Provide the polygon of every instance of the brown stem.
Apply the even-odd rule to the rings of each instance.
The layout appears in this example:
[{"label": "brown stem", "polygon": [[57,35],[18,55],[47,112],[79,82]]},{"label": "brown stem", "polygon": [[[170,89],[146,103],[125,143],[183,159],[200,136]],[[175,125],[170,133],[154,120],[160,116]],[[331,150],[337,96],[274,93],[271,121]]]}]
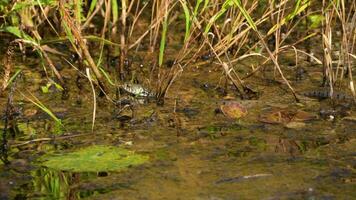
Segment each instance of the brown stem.
[{"label": "brown stem", "polygon": [[60,9],[63,14],[62,13],[62,18],[63,20],[71,31],[79,46],[79,47],[83,53],[85,58],[88,62],[89,66],[92,70],[94,74],[97,79],[99,85],[104,92],[108,91],[107,90],[106,86],[102,80],[103,78],[99,70],[90,54],[90,53],[86,44],[82,36],[79,28],[72,22],[75,22],[66,9],[64,3],[65,5],[65,0],[61,0],[59,4],[60,5]]},{"label": "brown stem", "polygon": [[125,34],[126,30],[126,26],[127,10],[127,0],[121,0],[122,4],[121,21],[121,25],[122,25],[121,29],[120,40],[120,60],[119,71],[120,79],[123,80],[124,78],[124,63],[127,55],[126,42]]},{"label": "brown stem", "polygon": [[295,92],[293,88],[290,84],[289,82],[285,77],[275,57],[264,40],[263,37],[257,29],[256,32],[262,44],[265,48],[271,59],[278,71],[284,81],[288,87],[291,91],[296,101],[299,102],[299,99],[297,97]]}]

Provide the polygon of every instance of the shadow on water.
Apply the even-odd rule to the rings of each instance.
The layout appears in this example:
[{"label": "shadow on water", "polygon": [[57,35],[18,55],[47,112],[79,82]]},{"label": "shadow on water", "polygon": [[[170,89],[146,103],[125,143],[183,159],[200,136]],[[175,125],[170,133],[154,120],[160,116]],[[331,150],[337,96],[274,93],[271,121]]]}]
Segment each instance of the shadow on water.
[{"label": "shadow on water", "polygon": [[31,187],[33,187],[32,197],[27,196],[27,198],[46,199],[81,199],[97,194],[102,194],[108,192],[112,190],[112,188],[97,188],[83,187],[81,188],[79,184],[87,180],[92,179],[99,177],[103,177],[108,176],[108,172],[88,173],[78,173],[64,172],[53,170],[46,168],[41,168],[30,173],[33,178]]}]

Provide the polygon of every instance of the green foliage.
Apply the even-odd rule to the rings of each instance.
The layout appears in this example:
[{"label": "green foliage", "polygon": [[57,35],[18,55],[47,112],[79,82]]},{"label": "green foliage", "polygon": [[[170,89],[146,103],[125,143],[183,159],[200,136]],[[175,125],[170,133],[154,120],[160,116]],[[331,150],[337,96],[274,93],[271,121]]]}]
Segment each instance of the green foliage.
[{"label": "green foliage", "polygon": [[106,79],[110,85],[115,86],[115,84],[110,77],[110,76],[101,66],[99,69],[103,74]]},{"label": "green foliage", "polygon": [[22,10],[29,7],[41,5],[42,6],[53,6],[57,5],[58,1],[52,0],[40,0],[32,1],[34,0],[29,0],[27,1],[16,1],[16,2],[12,8],[12,11],[15,11]]},{"label": "green foliage", "polygon": [[61,91],[65,90],[64,89],[61,85],[58,84],[51,80],[51,81],[48,82],[45,86],[41,86],[41,89],[42,93],[46,94],[49,93],[49,90],[51,86],[57,87],[55,88]]},{"label": "green foliage", "polygon": [[18,38],[27,40],[33,42],[35,42],[35,39],[34,39],[30,36],[21,30],[20,31],[19,27],[15,26],[7,26],[3,28],[0,28],[0,32],[7,32],[17,37]]},{"label": "green foliage", "polygon": [[66,177],[68,176],[62,172],[57,172],[43,168],[36,171],[34,171],[30,174],[36,179],[33,179],[32,183],[35,191],[39,192],[37,193],[42,193],[46,192],[46,194],[48,194],[47,198],[52,199],[66,199],[67,194],[70,188],[68,181],[70,177]]},{"label": "green foliage", "polygon": [[18,122],[17,127],[19,130],[21,132],[26,135],[31,136],[36,135],[36,131],[30,124],[26,123],[19,123]]},{"label": "green foliage", "polygon": [[148,156],[140,155],[125,149],[115,147],[107,146],[90,146],[79,150],[75,152],[59,155],[47,155],[42,158],[44,160],[43,165],[50,168],[58,170],[62,170],[76,172],[89,172],[112,171],[120,171],[132,166],[140,165],[148,161]]},{"label": "green foliage", "polygon": [[257,31],[257,28],[254,22],[246,10],[241,3],[241,0],[226,0],[223,5],[220,11],[219,11],[210,19],[208,24],[205,29],[204,34],[208,33],[212,25],[220,18],[224,15],[229,8],[236,6],[240,11],[243,15],[251,28],[256,31]]},{"label": "green foliage", "polygon": [[168,10],[166,14],[165,13],[163,24],[161,37],[159,53],[159,66],[162,66],[163,62],[165,46],[166,46],[166,38],[168,26]]},{"label": "green foliage", "polygon": [[284,18],[282,19],[276,24],[268,31],[267,35],[269,35],[273,33],[282,26],[293,19],[294,18],[309,7],[310,5],[310,0],[297,0],[295,6],[293,12],[292,12]]},{"label": "green foliage", "polygon": [[21,93],[23,97],[24,97],[39,108],[50,116],[56,123],[56,129],[55,133],[57,134],[61,134],[63,132],[61,131],[57,131],[60,129],[57,127],[62,127],[63,129],[62,121],[54,115],[54,113],[48,108],[38,99],[34,96],[32,95],[34,99],[34,100],[26,96],[22,93]]},{"label": "green foliage", "polygon": [[307,17],[309,22],[310,22],[310,27],[308,28],[314,29],[320,27],[321,24],[324,19],[325,18],[321,15],[317,14],[313,15],[310,15]]},{"label": "green foliage", "polygon": [[250,26],[254,31],[257,31],[257,27],[252,19],[245,8],[243,6],[241,3],[241,0],[233,0],[234,3],[238,8],[245,18]]},{"label": "green foliage", "polygon": [[[75,41],[74,35],[73,35],[71,30],[67,23],[63,21],[62,26],[65,32],[67,37],[74,48],[76,46]],[[65,15],[63,14],[65,13],[61,12],[62,17]]]},{"label": "green foliage", "polygon": [[[195,18],[198,14],[198,11],[200,6],[203,1],[203,0],[197,0],[194,10],[194,16]],[[209,3],[209,0],[204,0],[204,2],[203,6],[200,12],[200,13],[204,12],[204,11],[207,7]]]},{"label": "green foliage", "polygon": [[14,3],[13,4],[9,4],[12,2],[8,0],[0,0],[0,14],[4,16],[1,17],[5,17],[17,15],[18,13],[19,12],[25,9],[36,6],[56,6],[58,3],[58,1],[54,0],[38,0],[14,1]]},{"label": "green foliage", "polygon": [[180,0],[180,2],[182,6],[184,12],[185,18],[185,30],[186,28],[185,33],[184,42],[186,42],[189,36],[190,30],[191,20],[190,20],[191,18],[189,9],[187,5],[187,2],[182,0]]},{"label": "green foliage", "polygon": [[44,86],[41,86],[41,89],[42,93],[46,94],[49,93],[49,89],[51,85],[52,84],[48,83]]},{"label": "green foliage", "polygon": [[118,5],[117,0],[113,0],[111,1],[112,5],[111,6],[112,10],[112,14],[113,20],[112,20],[114,24],[118,21],[119,15],[118,10],[119,12],[119,9]]},{"label": "green foliage", "polygon": [[88,18],[94,10],[97,3],[97,0],[92,0],[90,6],[89,11],[87,15]]},{"label": "green foliage", "polygon": [[3,13],[6,7],[9,3],[9,0],[0,0],[0,13]]},{"label": "green foliage", "polygon": [[216,21],[222,16],[223,16],[228,9],[228,7],[229,9],[232,5],[233,7],[232,0],[226,0],[223,5],[221,9],[212,17],[210,19],[205,29],[204,34],[207,34],[209,31],[211,27],[215,22]]},{"label": "green foliage", "polygon": [[11,76],[11,77],[8,82],[8,85],[10,85],[22,71],[23,70],[20,69],[16,70],[15,74]]}]

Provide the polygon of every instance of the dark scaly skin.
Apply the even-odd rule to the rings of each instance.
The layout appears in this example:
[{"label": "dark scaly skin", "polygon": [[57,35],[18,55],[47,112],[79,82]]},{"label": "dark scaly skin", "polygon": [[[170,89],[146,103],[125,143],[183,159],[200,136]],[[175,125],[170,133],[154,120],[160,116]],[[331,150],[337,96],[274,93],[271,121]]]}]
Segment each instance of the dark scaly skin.
[{"label": "dark scaly skin", "polygon": [[137,84],[126,83],[122,85],[121,84],[120,89],[128,94],[129,94],[136,97],[151,97],[155,95],[147,89],[138,84]]}]

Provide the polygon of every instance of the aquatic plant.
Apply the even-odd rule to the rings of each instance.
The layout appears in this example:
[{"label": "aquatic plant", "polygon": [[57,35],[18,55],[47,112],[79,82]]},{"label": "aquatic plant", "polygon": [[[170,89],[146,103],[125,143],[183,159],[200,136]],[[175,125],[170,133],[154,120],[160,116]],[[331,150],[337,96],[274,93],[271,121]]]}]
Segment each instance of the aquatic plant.
[{"label": "aquatic plant", "polygon": [[50,168],[64,171],[81,172],[92,172],[115,171],[119,171],[124,170],[132,166],[140,165],[148,161],[148,156],[141,155],[121,148],[106,146],[98,146],[94,145],[92,146],[80,149],[78,151],[69,153],[62,155],[47,155],[42,158],[44,160],[43,165]]}]

